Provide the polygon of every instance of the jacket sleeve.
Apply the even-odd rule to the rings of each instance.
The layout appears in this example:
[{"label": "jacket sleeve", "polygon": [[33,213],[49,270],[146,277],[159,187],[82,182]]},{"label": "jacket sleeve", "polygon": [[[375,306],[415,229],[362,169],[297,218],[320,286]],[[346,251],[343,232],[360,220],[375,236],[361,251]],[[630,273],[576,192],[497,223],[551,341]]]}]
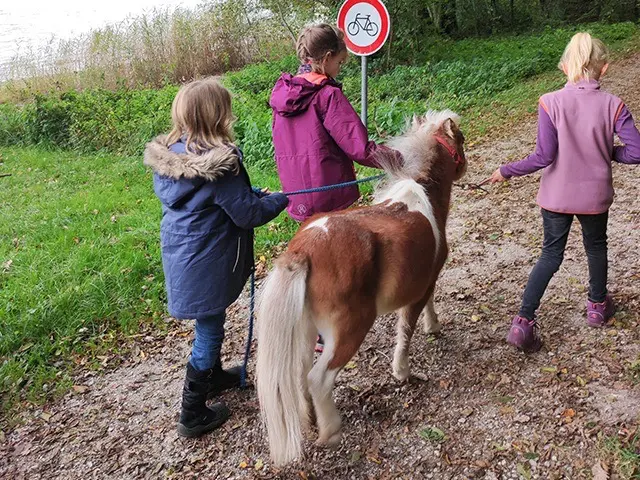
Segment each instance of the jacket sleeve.
[{"label": "jacket sleeve", "polygon": [[216,183],[214,202],[221,207],[238,227],[248,230],[265,224],[277,217],[286,207],[289,201],[288,197],[280,193],[273,193],[259,198],[240,175],[227,174]]},{"label": "jacket sleeve", "polygon": [[398,161],[402,161],[399,153],[389,148],[368,140],[368,132],[357,113],[344,94],[339,88],[333,88],[328,97],[324,114],[323,125],[336,143],[349,159],[362,165],[375,168],[381,168],[375,159],[376,153],[383,151],[393,153]]},{"label": "jacket sleeve", "polygon": [[631,164],[640,164],[640,133],[634,123],[633,117],[625,105],[623,105],[616,120],[614,132],[617,134],[624,146],[616,146],[614,149],[614,160],[620,163]]},{"label": "jacket sleeve", "polygon": [[503,177],[508,178],[516,176],[521,176],[529,174],[548,166],[556,160],[558,149],[558,138],[557,131],[549,115],[541,103],[539,109],[538,131],[537,136],[536,150],[530,155],[523,160],[502,166],[500,170]]}]

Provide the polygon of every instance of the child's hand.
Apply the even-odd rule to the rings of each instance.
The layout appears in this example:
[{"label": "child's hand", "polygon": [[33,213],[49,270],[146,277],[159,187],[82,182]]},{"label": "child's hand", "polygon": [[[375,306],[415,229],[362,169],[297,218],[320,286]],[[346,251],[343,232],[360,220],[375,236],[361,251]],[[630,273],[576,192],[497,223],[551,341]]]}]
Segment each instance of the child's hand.
[{"label": "child's hand", "polygon": [[499,167],[498,169],[496,169],[488,180],[489,183],[495,183],[504,182],[508,180],[501,174],[500,169]]},{"label": "child's hand", "polygon": [[261,190],[264,194],[270,194],[271,192],[268,187],[266,187]]}]

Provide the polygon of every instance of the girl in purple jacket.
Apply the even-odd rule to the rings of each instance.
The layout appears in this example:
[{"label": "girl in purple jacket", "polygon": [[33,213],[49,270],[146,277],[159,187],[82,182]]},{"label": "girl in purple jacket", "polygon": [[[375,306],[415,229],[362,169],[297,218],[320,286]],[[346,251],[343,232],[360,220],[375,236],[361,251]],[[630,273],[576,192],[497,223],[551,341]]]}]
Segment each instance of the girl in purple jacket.
[{"label": "girl in purple jacket", "polygon": [[[278,172],[284,192],[325,186],[355,180],[354,162],[371,167],[379,167],[375,160],[375,152],[382,147],[369,140],[367,130],[335,79],[347,57],[347,52],[343,32],[327,24],[321,24],[305,28],[297,41],[297,53],[302,65],[296,77],[284,72],[274,86],[270,101],[273,112],[272,133]],[[302,222],[316,213],[345,209],[359,198],[358,186],[292,197],[287,212],[294,220]]]},{"label": "girl in purple jacket", "polygon": [[[603,43],[586,33],[578,33],[571,39],[558,65],[568,77],[568,82],[563,89],[541,96],[539,103],[539,119],[536,151],[521,161],[502,166],[491,177],[492,183],[504,181],[514,176],[522,176],[544,168],[537,200],[542,210],[544,234],[542,254],[530,275],[523,297],[519,313],[513,320],[507,341],[524,351],[538,351],[541,345],[535,314],[549,282],[561,265],[570,228],[575,215],[581,223],[589,270],[589,293],[587,303],[587,322],[590,327],[603,327],[614,313],[614,304],[607,292],[607,233],[608,211],[613,201],[612,160],[628,164],[640,164],[640,135],[627,108],[619,98],[600,89],[599,79],[608,70],[607,50]],[[614,134],[618,135],[624,146],[614,146]]]}]

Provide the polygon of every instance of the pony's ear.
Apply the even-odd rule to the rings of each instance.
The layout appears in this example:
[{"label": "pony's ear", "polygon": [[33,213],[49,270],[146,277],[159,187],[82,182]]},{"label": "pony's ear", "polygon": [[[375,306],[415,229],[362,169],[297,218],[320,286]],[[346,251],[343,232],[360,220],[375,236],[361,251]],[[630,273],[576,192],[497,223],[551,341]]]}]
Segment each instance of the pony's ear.
[{"label": "pony's ear", "polygon": [[411,121],[412,129],[418,129],[422,123],[421,118],[414,114],[412,118],[412,123]]},{"label": "pony's ear", "polygon": [[458,128],[456,124],[453,119],[449,118],[447,118],[443,124],[442,128],[443,128],[444,133],[451,138],[454,139],[456,138],[456,133],[458,130]]}]

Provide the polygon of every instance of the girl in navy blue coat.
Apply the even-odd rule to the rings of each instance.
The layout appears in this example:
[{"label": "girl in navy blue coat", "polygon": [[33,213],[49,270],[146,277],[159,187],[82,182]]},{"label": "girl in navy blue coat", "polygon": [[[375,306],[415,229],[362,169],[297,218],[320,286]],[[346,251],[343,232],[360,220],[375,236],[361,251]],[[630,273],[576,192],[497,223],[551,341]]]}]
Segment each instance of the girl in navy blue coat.
[{"label": "girl in navy blue coat", "polygon": [[145,147],[144,163],[153,169],[154,191],[162,203],[161,242],[162,258],[170,315],[183,319],[196,319],[195,338],[187,367],[178,432],[181,436],[194,437],[219,427],[231,415],[229,410],[222,402],[206,408],[206,400],[227,389],[240,386],[240,367],[222,370],[220,352],[224,334],[225,309],[238,298],[253,267],[253,229],[274,219],[288,204],[287,197],[279,193],[267,194],[251,187],[249,177],[242,163],[242,153],[233,143],[231,99],[230,93],[214,79],[210,78],[192,82],[181,88],[174,101],[172,109],[173,129],[168,135],[157,137]]}]

